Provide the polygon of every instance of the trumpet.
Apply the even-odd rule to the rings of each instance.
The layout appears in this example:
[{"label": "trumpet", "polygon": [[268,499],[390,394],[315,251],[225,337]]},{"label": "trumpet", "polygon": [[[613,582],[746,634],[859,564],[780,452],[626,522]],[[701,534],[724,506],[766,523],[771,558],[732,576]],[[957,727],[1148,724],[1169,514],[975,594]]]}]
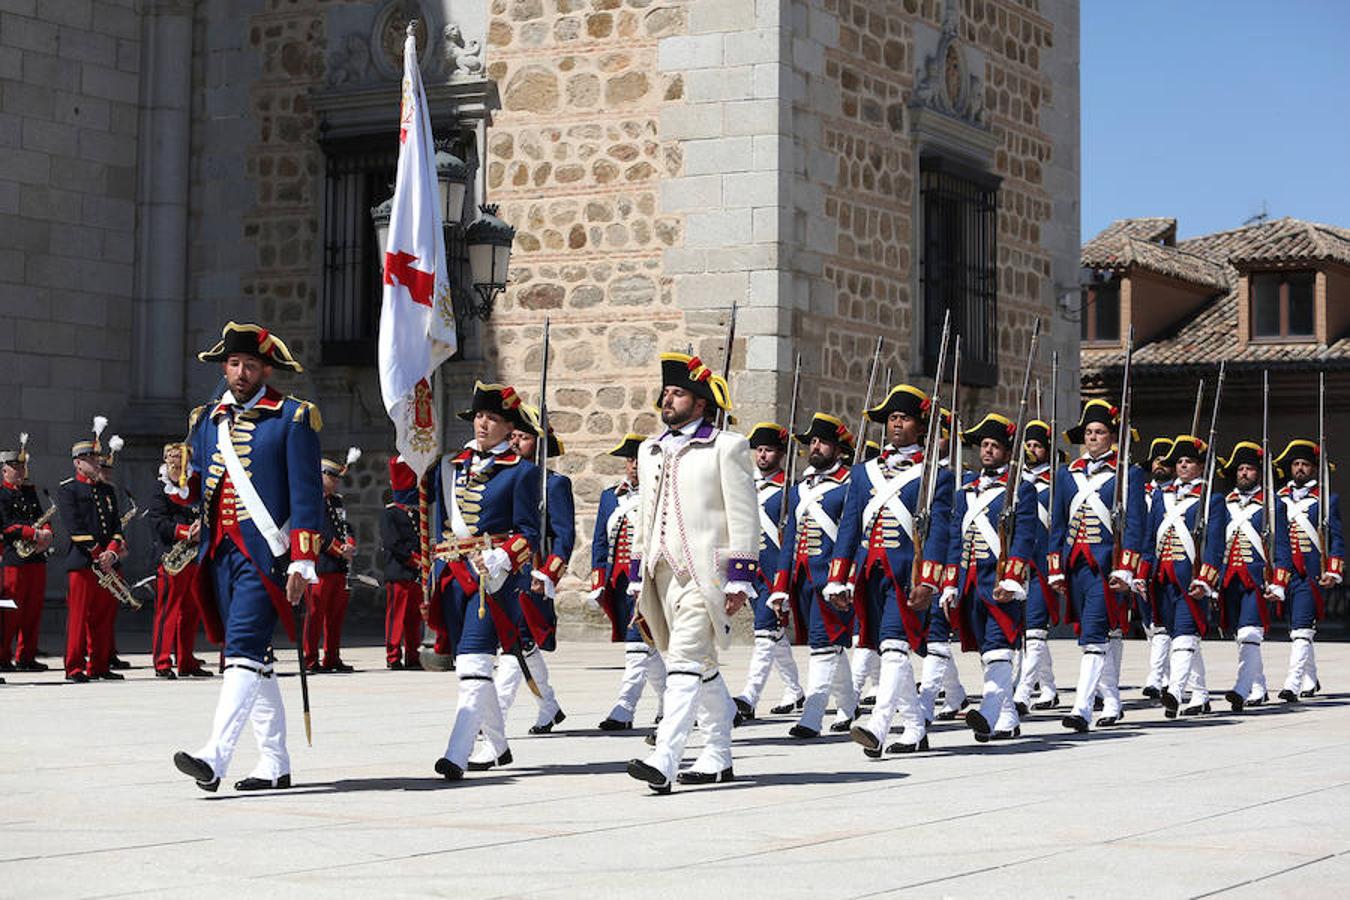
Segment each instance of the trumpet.
[{"label": "trumpet", "polygon": [[110,592],[120,603],[138,611],[142,607],[142,602],[135,597],[131,589],[116,570],[104,571],[95,566],[94,570],[99,586]]},{"label": "trumpet", "polygon": [[182,540],[174,544],[161,558],[161,564],[168,575],[177,575],[190,563],[196,558],[198,551],[198,545],[196,541]]},{"label": "trumpet", "polygon": [[[19,557],[28,559],[38,552],[37,541],[20,540],[15,542],[14,547],[16,553]],[[33,529],[38,529],[49,523],[57,512],[57,507],[53,504],[43,515],[32,524]]]}]

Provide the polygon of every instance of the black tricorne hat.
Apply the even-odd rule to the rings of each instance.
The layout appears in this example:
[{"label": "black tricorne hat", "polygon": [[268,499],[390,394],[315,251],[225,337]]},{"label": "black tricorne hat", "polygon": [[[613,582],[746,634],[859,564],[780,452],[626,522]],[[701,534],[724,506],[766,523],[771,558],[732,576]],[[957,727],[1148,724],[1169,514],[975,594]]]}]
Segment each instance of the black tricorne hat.
[{"label": "black tricorne hat", "polygon": [[198,357],[201,362],[223,362],[232,354],[249,354],[276,368],[283,368],[298,373],[304,371],[284,342],[264,327],[249,323],[242,324],[231,321],[224,326],[221,340],[209,350],[199,353]]}]

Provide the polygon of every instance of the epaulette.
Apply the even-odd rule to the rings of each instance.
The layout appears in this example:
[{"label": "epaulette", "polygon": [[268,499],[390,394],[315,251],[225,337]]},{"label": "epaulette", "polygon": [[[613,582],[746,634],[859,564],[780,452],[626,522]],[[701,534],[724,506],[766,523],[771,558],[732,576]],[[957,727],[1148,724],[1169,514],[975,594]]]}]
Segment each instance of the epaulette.
[{"label": "epaulette", "polygon": [[851,471],[849,466],[841,465],[838,470],[829,476],[830,479],[838,483],[843,483],[848,479]]},{"label": "epaulette", "polygon": [[204,412],[206,408],[206,405],[199,405],[190,412],[189,419],[189,430],[194,428]]},{"label": "epaulette", "polygon": [[310,428],[316,433],[322,430],[323,424],[321,415],[316,405],[308,401],[303,400],[288,394],[288,399],[294,400],[299,406],[293,416],[293,422],[300,423],[303,417],[307,415]]},{"label": "epaulette", "polygon": [[503,466],[514,465],[520,462],[521,458],[514,453],[508,452],[495,457],[494,464]]}]

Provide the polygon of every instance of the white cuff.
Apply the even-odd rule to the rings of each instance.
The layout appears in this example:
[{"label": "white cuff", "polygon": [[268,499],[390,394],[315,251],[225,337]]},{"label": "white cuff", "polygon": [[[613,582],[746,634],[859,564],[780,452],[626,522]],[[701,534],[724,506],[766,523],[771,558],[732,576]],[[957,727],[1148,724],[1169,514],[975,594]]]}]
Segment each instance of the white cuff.
[{"label": "white cuff", "polygon": [[554,599],[556,595],[556,586],[553,580],[546,574],[538,570],[533,570],[531,574],[532,581],[539,583],[534,586],[545,595],[548,599]]},{"label": "white cuff", "polygon": [[834,582],[826,585],[822,592],[825,599],[829,600],[838,595],[852,595],[853,589],[850,584],[843,582]]},{"label": "white cuff", "polygon": [[635,582],[629,582],[626,589],[627,594],[632,597],[636,597],[640,595],[642,587],[642,581],[637,581]]},{"label": "white cuff", "polygon": [[788,608],[789,598],[788,593],[782,592],[774,592],[769,597],[767,602],[769,607],[777,611],[784,611]]},{"label": "white cuff", "polygon": [[505,582],[510,572],[511,564],[510,556],[501,548],[495,547],[483,552],[482,559],[485,571],[482,576],[485,590],[489,593],[495,593]]},{"label": "white cuff", "polygon": [[1065,576],[1061,573],[1057,573],[1048,575],[1047,582],[1051,585],[1064,582]]},{"label": "white cuff", "polygon": [[727,583],[724,589],[724,594],[729,595],[738,594],[744,594],[748,598],[754,596],[756,592],[753,584],[747,581],[734,581]]},{"label": "white cuff", "polygon": [[313,560],[295,560],[290,563],[287,569],[287,576],[299,573],[307,583],[314,584],[318,583],[318,578]]},{"label": "white cuff", "polygon": [[1336,585],[1342,584],[1343,579],[1342,575],[1338,573],[1329,571],[1322,574],[1333,579]]},{"label": "white cuff", "polygon": [[1273,584],[1266,585],[1266,592],[1280,602],[1284,602],[1286,596],[1286,592],[1284,586]]},{"label": "white cuff", "polygon": [[1026,587],[1018,581],[1011,579],[1004,579],[997,585],[1013,596],[1013,599],[1019,601],[1025,600],[1026,596]]},{"label": "white cuff", "polygon": [[1111,571],[1107,580],[1117,579],[1128,585],[1132,585],[1135,579],[1133,571],[1121,569]]}]

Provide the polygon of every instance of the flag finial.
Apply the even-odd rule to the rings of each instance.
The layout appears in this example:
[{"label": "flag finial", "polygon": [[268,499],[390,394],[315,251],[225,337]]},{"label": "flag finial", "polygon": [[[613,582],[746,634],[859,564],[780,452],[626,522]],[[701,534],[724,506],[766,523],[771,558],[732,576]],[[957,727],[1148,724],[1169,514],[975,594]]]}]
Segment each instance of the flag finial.
[{"label": "flag finial", "polygon": [[406,30],[406,37],[414,37],[416,29],[420,21],[414,18],[409,21]]}]

